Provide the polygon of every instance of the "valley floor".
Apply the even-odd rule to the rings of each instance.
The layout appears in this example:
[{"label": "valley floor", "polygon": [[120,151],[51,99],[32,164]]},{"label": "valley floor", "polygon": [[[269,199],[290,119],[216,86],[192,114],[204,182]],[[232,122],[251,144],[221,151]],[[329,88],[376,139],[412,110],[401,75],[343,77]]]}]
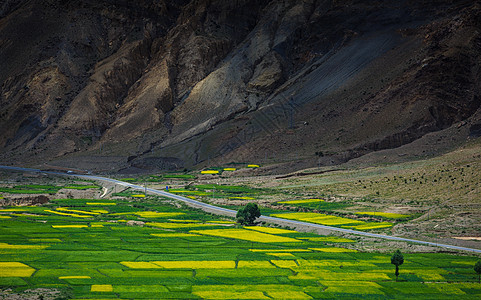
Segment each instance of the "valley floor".
[{"label": "valley floor", "polygon": [[[350,235],[322,235],[282,228],[262,226],[240,226],[232,220],[189,208],[170,199],[112,186],[102,187],[90,181],[39,175],[27,179],[24,174],[4,175],[1,191],[4,204],[0,211],[0,287],[0,298],[9,299],[16,296],[25,299],[33,297],[83,299],[118,298],[127,299],[272,299],[368,298],[381,299],[449,298],[474,299],[481,296],[481,287],[473,268],[479,256],[459,252],[437,253],[438,249],[404,243],[387,242]],[[321,217],[321,213],[284,211],[286,205],[330,205],[325,199],[304,197],[298,200],[286,199],[262,207],[263,214],[280,215],[290,218],[307,218],[314,223],[327,222],[334,226],[364,226],[364,231],[391,230],[396,221],[359,219],[346,215],[337,215],[328,209]],[[229,199],[233,201],[250,201],[254,198],[279,197],[284,194],[245,185],[201,185],[203,178],[195,181],[195,187],[170,187],[170,191],[206,201],[215,187],[214,199]],[[403,248],[404,260],[397,282],[390,259],[393,250]],[[165,181],[188,180],[190,176],[179,174],[165,174]],[[404,214],[384,214],[384,218],[404,219]],[[51,199],[43,204],[38,195],[44,194]],[[383,245],[382,251],[375,245]],[[123,179],[130,182],[138,179]]]}]

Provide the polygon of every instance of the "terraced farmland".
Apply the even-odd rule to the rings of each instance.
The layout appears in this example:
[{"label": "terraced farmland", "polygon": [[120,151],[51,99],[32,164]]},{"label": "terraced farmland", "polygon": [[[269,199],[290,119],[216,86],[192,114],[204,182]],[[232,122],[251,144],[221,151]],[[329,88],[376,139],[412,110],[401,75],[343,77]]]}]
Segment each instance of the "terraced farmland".
[{"label": "terraced farmland", "polygon": [[141,203],[122,200],[66,199],[53,201],[43,206],[21,207],[3,207],[0,211],[0,285],[2,289],[11,289],[10,293],[21,293],[24,289],[43,288],[62,292],[64,298],[79,299],[285,299],[355,298],[394,299],[446,298],[473,299],[481,297],[481,285],[475,282],[477,277],[472,267],[479,257],[448,254],[404,253],[405,262],[400,269],[399,282],[395,282],[394,269],[390,262],[390,254],[364,253],[355,250],[356,240],[333,236],[322,236],[278,228],[256,227],[239,227],[229,221],[196,211],[175,208],[163,203],[161,198],[144,198]]}]

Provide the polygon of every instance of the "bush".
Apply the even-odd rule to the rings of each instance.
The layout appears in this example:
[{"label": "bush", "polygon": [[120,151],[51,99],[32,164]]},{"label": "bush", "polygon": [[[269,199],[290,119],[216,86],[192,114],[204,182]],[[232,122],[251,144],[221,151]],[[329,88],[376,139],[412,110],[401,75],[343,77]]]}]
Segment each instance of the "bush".
[{"label": "bush", "polygon": [[252,225],[257,218],[260,217],[260,210],[257,204],[253,203],[249,203],[243,208],[242,208],[238,211],[236,216],[237,222],[243,225]]}]

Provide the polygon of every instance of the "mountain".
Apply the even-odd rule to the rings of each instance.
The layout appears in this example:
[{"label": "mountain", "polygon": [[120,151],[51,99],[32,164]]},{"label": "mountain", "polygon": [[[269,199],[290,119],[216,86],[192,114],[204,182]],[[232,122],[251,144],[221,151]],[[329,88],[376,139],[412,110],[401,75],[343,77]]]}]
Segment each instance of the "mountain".
[{"label": "mountain", "polygon": [[420,1],[304,0],[235,0],[130,1],[122,0],[6,0],[0,6],[0,159],[1,163],[38,164],[47,162],[97,170],[122,170],[126,171],[186,168],[233,162],[275,163],[278,169],[290,170],[321,165],[334,165],[354,159],[396,160],[426,155],[434,155],[481,135],[480,87],[481,79],[481,5],[479,1],[424,0]]}]

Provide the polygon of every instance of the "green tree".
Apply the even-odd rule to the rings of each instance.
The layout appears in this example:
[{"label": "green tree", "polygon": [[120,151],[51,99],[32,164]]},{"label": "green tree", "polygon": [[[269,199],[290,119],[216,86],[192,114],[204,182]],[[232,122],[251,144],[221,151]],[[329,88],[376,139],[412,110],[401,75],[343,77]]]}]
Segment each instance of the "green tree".
[{"label": "green tree", "polygon": [[391,258],[391,264],[394,264],[396,268],[395,271],[396,281],[398,280],[399,270],[399,266],[403,264],[404,262],[404,258],[402,254],[398,248]]},{"label": "green tree", "polygon": [[242,208],[238,211],[236,216],[237,222],[243,225],[252,225],[254,222],[256,218],[260,217],[260,210],[256,203],[249,203],[243,208]]},{"label": "green tree", "polygon": [[474,270],[478,275],[478,283],[481,283],[481,260],[478,260],[474,266]]}]

